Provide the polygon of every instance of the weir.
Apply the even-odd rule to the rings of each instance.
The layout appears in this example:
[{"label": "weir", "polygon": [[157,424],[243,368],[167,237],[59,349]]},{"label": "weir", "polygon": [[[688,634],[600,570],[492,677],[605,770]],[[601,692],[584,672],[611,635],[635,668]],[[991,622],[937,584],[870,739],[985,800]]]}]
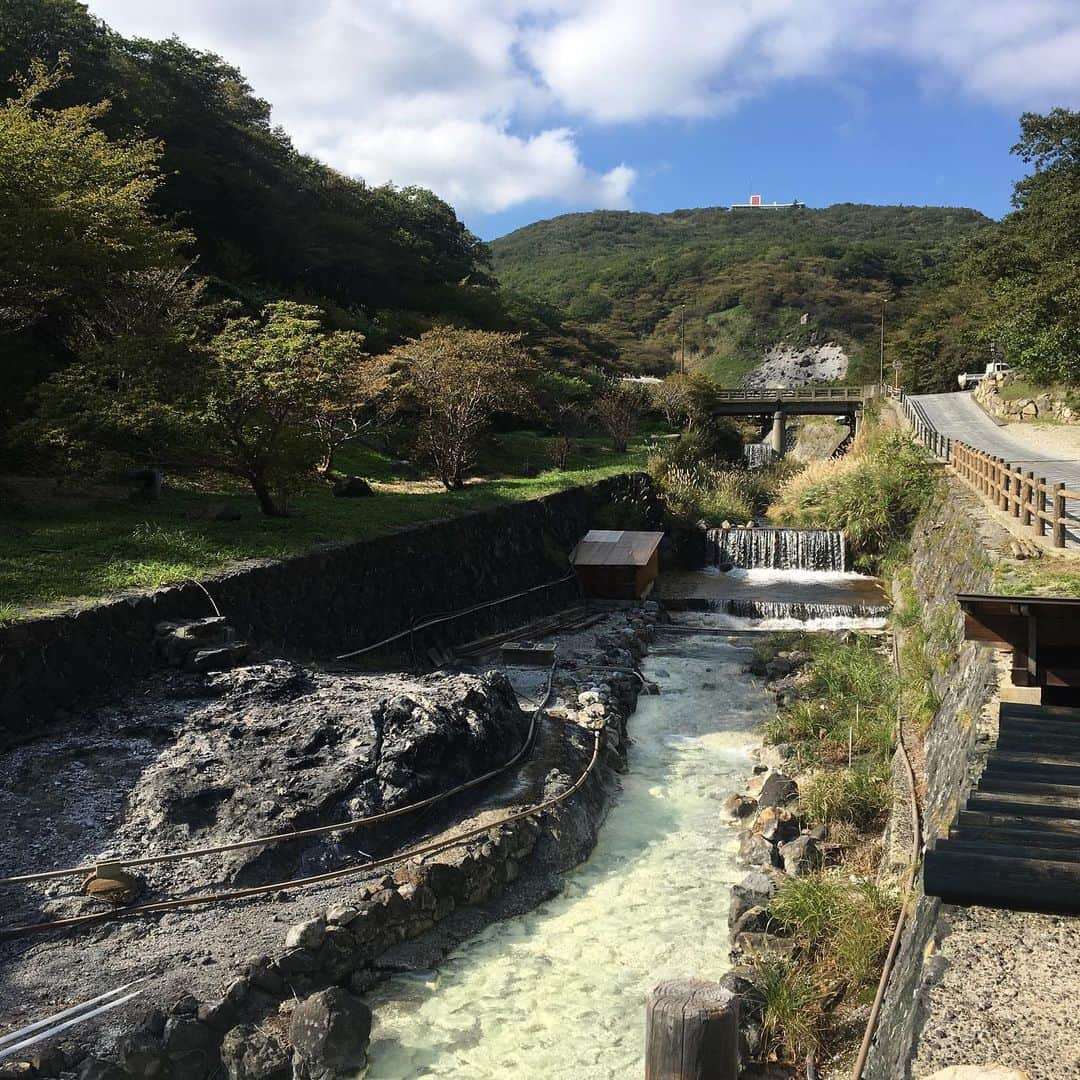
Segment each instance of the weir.
[{"label": "weir", "polygon": [[743,448],[743,457],[746,467],[750,470],[764,468],[778,457],[772,446],[763,442],[745,444]]},{"label": "weir", "polygon": [[762,569],[828,571],[841,572],[847,569],[846,547],[843,533],[838,530],[767,528],[711,528],[707,534],[711,563],[717,566],[727,565],[750,570]]}]

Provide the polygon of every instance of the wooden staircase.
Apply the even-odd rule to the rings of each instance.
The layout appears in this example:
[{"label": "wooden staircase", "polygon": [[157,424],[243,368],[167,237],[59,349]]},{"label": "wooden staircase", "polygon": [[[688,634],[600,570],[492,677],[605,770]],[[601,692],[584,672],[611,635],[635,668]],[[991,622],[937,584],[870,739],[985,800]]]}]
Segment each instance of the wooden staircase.
[{"label": "wooden staircase", "polygon": [[946,835],[925,852],[924,891],[946,902],[1065,914],[1080,914],[1080,707],[1004,703],[1000,704],[999,737],[983,773]]}]

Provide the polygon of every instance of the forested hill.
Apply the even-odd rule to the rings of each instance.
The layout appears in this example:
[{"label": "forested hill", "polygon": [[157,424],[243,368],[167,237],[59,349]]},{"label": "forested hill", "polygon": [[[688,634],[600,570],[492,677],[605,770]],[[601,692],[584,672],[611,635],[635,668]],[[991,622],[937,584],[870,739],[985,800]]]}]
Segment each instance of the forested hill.
[{"label": "forested hill", "polygon": [[643,371],[668,368],[683,335],[691,364],[726,382],[738,377],[771,345],[783,340],[797,344],[834,339],[842,341],[867,368],[877,339],[882,301],[890,300],[889,321],[900,323],[917,307],[920,290],[951,260],[961,243],[992,223],[981,214],[971,209],[840,204],[825,209],[735,210],[708,208],[661,214],[603,211],[568,215],[530,225],[493,242],[494,267],[503,285],[566,310],[570,317],[616,340],[628,360]]},{"label": "forested hill", "polygon": [[[362,332],[374,354],[439,322],[497,330],[525,330],[535,351],[560,370],[590,372],[616,360],[610,345],[576,330],[564,331],[560,314],[507,297],[492,277],[488,247],[468,231],[451,206],[424,188],[374,186],[344,175],[295,149],[287,133],[271,123],[271,105],[257,96],[241,72],[221,57],[192,48],[176,38],[163,41],[124,38],[95,17],[77,0],[0,0],[0,102],[16,100],[25,87],[44,74],[48,84],[24,112],[27,119],[74,107],[90,110],[81,118],[117,146],[133,146],[135,184],[152,186],[147,209],[159,224],[159,247],[172,247],[190,274],[207,285],[203,298],[251,312],[280,297],[317,305],[333,325]],[[81,251],[87,264],[79,265],[71,248],[51,264],[51,287],[30,298],[17,318],[0,311],[0,330],[8,355],[20,357],[6,400],[0,403],[0,425],[24,412],[21,403],[48,374],[65,366],[84,343],[75,340],[102,311],[100,293],[107,276],[128,280],[147,260],[110,258],[105,243]],[[49,180],[66,199],[70,181],[58,164]],[[85,174],[90,166],[73,159],[70,172]],[[25,207],[26,215],[48,212],[43,204]],[[21,142],[14,150],[41,160]],[[22,123],[21,114],[10,113],[12,127]]]}]

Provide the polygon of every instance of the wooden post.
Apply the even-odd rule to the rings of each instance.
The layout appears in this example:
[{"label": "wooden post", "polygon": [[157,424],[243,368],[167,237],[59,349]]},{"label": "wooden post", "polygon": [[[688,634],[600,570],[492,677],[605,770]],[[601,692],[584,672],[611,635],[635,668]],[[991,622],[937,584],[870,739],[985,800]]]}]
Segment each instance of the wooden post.
[{"label": "wooden post", "polygon": [[1045,536],[1046,532],[1046,524],[1044,516],[1047,508],[1046,487],[1047,482],[1045,477],[1040,477],[1037,482],[1037,487],[1035,529],[1038,536]]},{"label": "wooden post", "polygon": [[647,999],[645,1080],[737,1080],[739,1068],[738,998],[716,983],[690,978],[662,982],[651,991]]},{"label": "wooden post", "polygon": [[998,481],[997,503],[999,510],[1006,511],[1008,507],[1008,477],[1005,471],[1005,465],[1003,457],[996,457],[996,469]]},{"label": "wooden post", "polygon": [[1032,508],[1034,501],[1034,475],[1033,471],[1029,470],[1024,475],[1024,484],[1022,488],[1022,492],[1026,497],[1022,499],[1023,504],[1022,519],[1023,526],[1031,526],[1032,522]]},{"label": "wooden post", "polygon": [[1065,500],[1061,492],[1064,488],[1064,482],[1059,482],[1054,485],[1053,504],[1053,520],[1052,524],[1053,532],[1053,543],[1055,547],[1065,548],[1065,527],[1064,523],[1065,507]]}]

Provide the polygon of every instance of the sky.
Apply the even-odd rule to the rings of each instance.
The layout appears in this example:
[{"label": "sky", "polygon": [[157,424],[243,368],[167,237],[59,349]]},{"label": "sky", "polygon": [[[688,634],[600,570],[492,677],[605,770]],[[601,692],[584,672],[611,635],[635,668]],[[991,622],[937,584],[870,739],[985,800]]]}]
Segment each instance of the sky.
[{"label": "sky", "polygon": [[970,206],[996,217],[1008,211],[1012,185],[1025,168],[1011,153],[1021,112],[1080,105],[1080,0],[527,0],[88,0],[91,10],[124,35],[160,38],[176,34],[192,46],[218,53],[240,68],[300,149],[370,183],[422,184],[449,201],[473,231],[488,240],[533,221],[572,211],[605,208],[659,211],[742,202],[754,191],[768,201],[901,203]]}]

